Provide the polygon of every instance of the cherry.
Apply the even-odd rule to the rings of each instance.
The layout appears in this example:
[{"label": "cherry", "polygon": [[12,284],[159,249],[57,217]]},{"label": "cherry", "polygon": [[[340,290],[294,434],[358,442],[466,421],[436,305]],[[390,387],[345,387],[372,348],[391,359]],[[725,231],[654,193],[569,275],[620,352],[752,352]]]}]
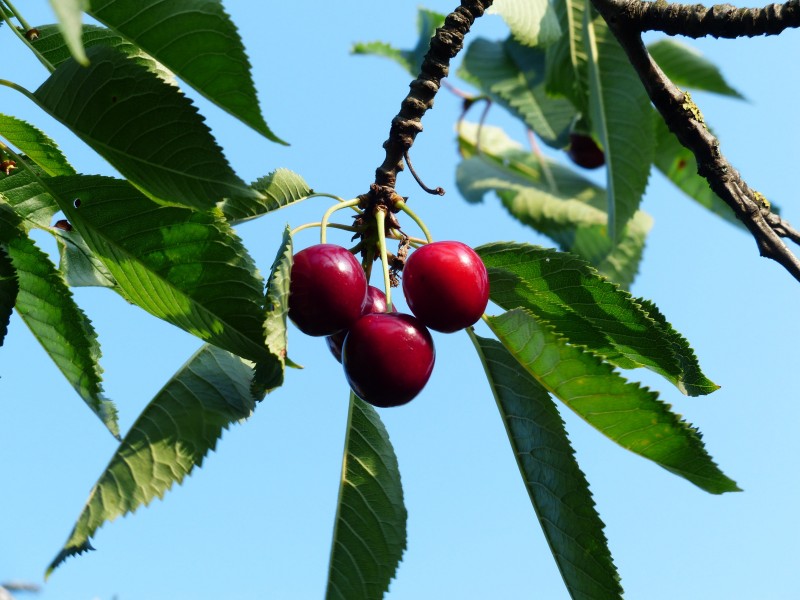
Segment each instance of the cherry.
[{"label": "cherry", "polygon": [[319,244],[304,249],[295,254],[291,274],[289,304],[289,317],[302,332],[314,336],[324,336],[331,335],[348,328],[359,318],[366,299],[367,285],[365,274],[357,259],[345,248],[331,244]]},{"label": "cherry", "polygon": [[596,143],[593,138],[584,134],[570,133],[570,144],[567,149],[567,153],[574,163],[582,167],[589,169],[594,169],[600,167],[605,163],[605,159],[603,151]]},{"label": "cherry", "polygon": [[420,321],[411,315],[399,313],[372,313],[361,317],[351,328],[345,339],[342,352],[342,362],[346,378],[354,393],[363,400],[377,407],[399,406],[412,400],[425,386],[433,369],[435,358],[435,350],[430,333]]},{"label": "cherry", "polygon": [[403,291],[412,313],[426,326],[437,331],[450,333],[472,325],[481,317],[488,303],[489,289],[487,271],[480,257],[467,245],[453,240],[429,243],[411,253],[403,270]]},{"label": "cherry", "polygon": [[[382,313],[387,311],[386,297],[383,291],[373,286],[368,286],[366,301],[362,310],[362,315],[373,313]],[[342,347],[348,330],[343,330],[326,338],[327,344],[331,352],[338,362],[342,362]]]}]

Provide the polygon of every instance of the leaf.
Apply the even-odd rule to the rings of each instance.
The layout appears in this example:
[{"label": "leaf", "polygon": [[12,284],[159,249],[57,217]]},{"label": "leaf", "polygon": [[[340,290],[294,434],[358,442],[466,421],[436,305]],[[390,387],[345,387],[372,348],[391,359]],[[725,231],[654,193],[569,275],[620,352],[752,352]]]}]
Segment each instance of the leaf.
[{"label": "leaf", "polygon": [[290,277],[293,260],[293,248],[290,228],[286,226],[280,246],[272,266],[266,290],[265,307],[266,318],[264,326],[266,338],[266,346],[271,356],[269,361],[261,361],[256,365],[253,383],[253,394],[258,398],[263,398],[267,393],[283,384],[287,349],[287,320]]},{"label": "leaf", "polygon": [[549,0],[496,0],[488,10],[489,14],[498,14],[503,18],[515,38],[520,42],[528,46],[547,46],[558,40],[562,33],[557,15]]},{"label": "leaf", "polygon": [[230,425],[246,418],[252,413],[255,404],[248,388],[253,371],[245,361],[213,346],[206,345],[193,355],[157,394],[140,415],[123,440],[95,485],[65,545],[46,570],[47,577],[67,558],[93,549],[89,541],[103,524],[135,511],[142,505],[147,505],[156,497],[161,498],[176,483],[180,484],[195,467],[200,467],[207,453],[215,448],[217,441]]},{"label": "leaf", "polygon": [[353,600],[382,598],[394,576],[406,546],[406,528],[407,512],[403,502],[403,494],[397,459],[384,426],[375,410],[351,393],[342,473],[332,547],[326,598]]},{"label": "leaf", "polygon": [[91,0],[91,5],[87,12],[99,21],[126,38],[164,65],[209,100],[272,141],[284,144],[268,127],[260,111],[255,87],[250,72],[250,64],[237,30],[219,0],[142,0],[135,2],[124,0]]},{"label": "leaf", "polygon": [[668,77],[678,86],[715,93],[744,100],[744,96],[727,83],[718,67],[708,60],[696,49],[677,40],[671,39],[664,39],[648,44],[647,49],[655,61]]},{"label": "leaf", "polygon": [[41,107],[64,124],[106,159],[137,187],[156,200],[202,209],[210,208],[223,198],[231,196],[258,197],[257,193],[238,178],[231,168],[193,104],[175,87],[166,83],[151,72],[111,47],[97,46],[87,50],[92,64],[86,69],[71,60],[63,63],[34,94]]},{"label": "leaf", "polygon": [[101,176],[74,176],[42,180],[93,253],[103,262],[118,284],[115,289],[130,302],[204,340],[255,362],[272,359],[264,344],[263,283],[251,258],[218,209],[202,212],[156,204],[124,181]]},{"label": "leaf", "polygon": [[13,208],[19,217],[23,219],[22,225],[27,231],[34,227],[45,228],[49,226],[53,217],[60,209],[57,204],[40,182],[41,178],[47,176],[40,168],[30,165],[31,169],[21,167],[7,176],[0,173],[0,194]]},{"label": "leaf", "polygon": [[540,524],[572,598],[619,599],[622,595],[619,579],[603,530],[604,525],[598,514],[585,476],[578,465],[563,422],[550,395],[515,359],[500,342],[475,335],[468,330],[482,362],[504,424],[519,469]]},{"label": "leaf", "polygon": [[583,15],[585,8],[585,0],[553,0],[553,5],[562,34],[559,39],[547,47],[546,66],[546,90],[554,96],[561,95],[569,99],[578,112],[586,114],[588,107],[588,90],[587,53],[584,42]]},{"label": "leaf", "polygon": [[469,45],[458,73],[464,80],[476,87],[521,120],[547,144],[556,148],[562,148],[567,145],[569,129],[575,116],[575,111],[570,102],[562,98],[553,98],[546,93],[544,84],[545,66],[545,53],[539,49],[526,47],[510,39],[500,42],[478,38]]},{"label": "leaf", "polygon": [[15,304],[19,288],[16,272],[10,259],[0,244],[0,347],[2,347],[5,337],[7,333],[11,315]]},{"label": "leaf", "polygon": [[615,241],[628,221],[638,209],[645,190],[654,156],[655,149],[650,100],[624,52],[600,16],[591,17],[592,11],[587,8],[584,14],[585,39],[588,51],[589,93],[589,113],[593,129],[605,154],[607,181],[609,225],[609,237]]},{"label": "leaf", "polygon": [[423,60],[429,48],[431,39],[435,33],[436,29],[444,24],[445,15],[423,8],[419,8],[417,18],[418,42],[414,48],[406,50],[401,50],[383,42],[360,42],[353,45],[351,53],[359,55],[376,55],[393,60],[415,77],[420,73]]},{"label": "leaf", "polygon": [[99,258],[88,247],[79,233],[73,229],[68,230],[55,226],[49,229],[55,237],[58,245],[60,260],[59,269],[70,287],[79,287],[94,286],[114,288],[118,285],[112,274]]},{"label": "leaf", "polygon": [[[8,115],[0,114],[0,135],[17,148],[42,169],[49,176],[63,175],[74,175],[75,171],[54,141],[38,129],[24,121]],[[19,169],[22,170],[22,165],[18,165]]]},{"label": "leaf", "polygon": [[90,62],[84,50],[81,37],[82,29],[81,27],[83,11],[87,9],[89,0],[50,0],[50,3],[58,19],[58,26],[69,49],[71,54],[80,65],[87,66]]},{"label": "leaf", "polygon": [[488,325],[510,353],[540,384],[601,433],[625,448],[688,480],[707,492],[716,494],[739,490],[734,481],[724,475],[706,452],[699,433],[695,429],[669,410],[669,406],[658,400],[657,394],[624,379],[598,357],[568,344],[524,309],[515,309],[497,317],[488,317]]},{"label": "leaf", "polygon": [[61,372],[85,402],[115,437],[119,436],[116,407],[103,395],[101,380],[102,370],[99,365],[100,349],[95,331],[87,317],[74,301],[71,293],[60,274],[45,253],[38,248],[26,234],[19,218],[8,203],[0,199],[0,246],[10,260],[17,277],[18,287],[15,309]]},{"label": "leaf", "polygon": [[665,325],[656,321],[626,292],[599,276],[590,266],[575,256],[526,244],[508,243],[493,243],[476,248],[489,272],[491,300],[506,310],[524,307],[549,324],[572,344],[581,346],[623,368],[646,367],[663,376],[686,394],[697,395],[711,383],[702,373],[693,352],[686,342],[677,344]]},{"label": "leaf", "polygon": [[259,179],[252,184],[252,188],[260,192],[261,196],[257,199],[250,199],[244,203],[241,198],[227,198],[221,205],[223,212],[231,223],[236,224],[262,216],[268,213],[304,200],[314,193],[301,176],[287,169],[280,168]]}]

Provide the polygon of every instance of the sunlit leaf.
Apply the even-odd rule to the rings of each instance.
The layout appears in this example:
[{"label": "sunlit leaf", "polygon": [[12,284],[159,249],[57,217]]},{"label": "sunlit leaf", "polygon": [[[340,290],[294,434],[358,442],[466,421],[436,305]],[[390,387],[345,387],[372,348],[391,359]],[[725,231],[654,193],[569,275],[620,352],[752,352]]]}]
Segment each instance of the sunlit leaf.
[{"label": "sunlit leaf", "polygon": [[[9,115],[0,114],[0,135],[23,153],[43,170],[49,176],[76,174],[74,170],[54,141],[41,131],[28,123]],[[18,170],[23,168],[22,164],[18,166]]]},{"label": "sunlit leaf", "polygon": [[501,15],[515,38],[527,46],[546,46],[558,40],[562,33],[557,15],[549,0],[495,0],[487,12]]},{"label": "sunlit leaf", "polygon": [[47,176],[41,169],[29,164],[31,170],[21,167],[7,176],[0,173],[0,194],[14,209],[18,216],[23,219],[22,225],[27,231],[34,227],[48,227],[51,223],[53,217],[60,209],[55,201],[41,184],[40,179]]},{"label": "sunlit leaf", "polygon": [[458,73],[463,79],[476,87],[521,120],[547,144],[557,148],[566,146],[570,127],[575,116],[575,111],[570,102],[562,98],[553,98],[546,93],[544,84],[545,68],[545,53],[539,49],[526,47],[511,39],[499,42],[478,38],[469,45]]},{"label": "sunlit leaf", "polygon": [[629,60],[601,17],[589,18],[593,11],[587,9],[584,14],[585,40],[588,52],[589,94],[589,111],[592,127],[605,154],[609,223],[609,237],[615,241],[626,224],[638,209],[646,187],[654,157],[655,145],[650,100]]},{"label": "sunlit leaf", "polygon": [[[237,30],[219,0],[140,0],[136,2],[125,0],[91,0],[87,12],[99,21],[137,45],[208,99],[272,141],[283,143],[268,127],[261,113],[247,55]],[[262,26],[267,30],[270,26],[265,22]]]},{"label": "sunlit leaf", "polygon": [[744,96],[728,84],[717,66],[707,59],[697,50],[677,40],[670,38],[648,44],[647,48],[653,58],[669,78],[678,86],[725,95],[744,100]]},{"label": "sunlit leaf", "polygon": [[491,301],[506,309],[524,307],[553,326],[556,332],[573,344],[582,346],[624,368],[646,367],[663,376],[685,393],[692,395],[708,393],[716,388],[702,373],[693,352],[686,342],[677,343],[661,319],[656,320],[628,293],[601,277],[584,261],[573,255],[526,244],[510,243],[494,243],[475,248],[489,271]]},{"label": "sunlit leaf", "polygon": [[243,360],[215,347],[206,345],[193,356],[154,397],[132,426],[94,487],[65,545],[47,569],[48,575],[69,557],[93,549],[89,541],[102,525],[148,504],[156,497],[161,498],[176,483],[180,484],[215,446],[225,429],[250,415],[255,405],[249,390],[252,368]]},{"label": "sunlit leaf", "polygon": [[251,186],[262,195],[258,198],[231,198],[224,201],[221,207],[228,220],[235,224],[259,217],[268,213],[301,201],[313,193],[311,189],[301,176],[287,169],[280,168],[254,182]]},{"label": "sunlit leaf", "polygon": [[73,57],[81,64],[85,66],[89,64],[89,60],[86,55],[82,42],[82,12],[88,8],[89,0],[50,0],[50,3],[58,19],[58,26],[69,49]]},{"label": "sunlit leaf", "polygon": [[619,579],[603,530],[604,526],[596,510],[587,480],[578,465],[563,422],[553,401],[545,388],[533,378],[499,342],[470,334],[481,359],[507,432],[516,461],[535,511],[571,597],[599,600],[620,599],[622,595]]},{"label": "sunlit leaf", "polygon": [[16,273],[11,260],[2,248],[2,244],[0,244],[0,346],[2,346],[7,333],[11,315],[15,304],[19,288]]},{"label": "sunlit leaf", "polygon": [[393,60],[415,77],[419,74],[424,57],[430,46],[430,41],[437,28],[443,25],[445,16],[439,13],[419,7],[417,19],[418,42],[414,48],[405,50],[398,49],[385,42],[360,42],[353,45],[351,52],[356,54],[381,56]]},{"label": "sunlit leaf", "polygon": [[0,246],[10,260],[17,277],[18,287],[15,309],[70,384],[113,435],[118,436],[117,412],[113,403],[104,397],[101,384],[100,349],[95,331],[87,317],[75,302],[69,289],[58,271],[44,252],[27,236],[19,218],[8,203],[0,199]]},{"label": "sunlit leaf", "polygon": [[93,253],[103,262],[118,284],[114,289],[134,304],[208,342],[256,362],[272,358],[264,343],[263,283],[251,258],[218,209],[202,212],[154,203],[123,180],[98,176],[73,176],[42,180]]},{"label": "sunlit leaf", "polygon": [[716,494],[739,490],[736,483],[723,474],[706,451],[699,433],[670,410],[669,406],[659,400],[656,393],[627,381],[616,373],[611,366],[593,354],[569,344],[524,309],[515,309],[497,317],[488,317],[489,326],[510,353],[542,386],[600,432],[623,447],[690,481],[705,491]]},{"label": "sunlit leaf", "polygon": [[62,64],[34,94],[41,107],[64,124],[106,159],[135,185],[156,200],[203,209],[212,207],[224,198],[233,196],[258,197],[257,193],[236,176],[192,102],[177,89],[115,49],[103,45],[88,49],[91,65],[85,69],[71,60]]},{"label": "sunlit leaf", "polygon": [[351,394],[342,472],[332,546],[326,599],[369,600],[382,598],[394,576],[406,546],[406,511],[397,459],[385,428],[377,412],[372,407]]}]

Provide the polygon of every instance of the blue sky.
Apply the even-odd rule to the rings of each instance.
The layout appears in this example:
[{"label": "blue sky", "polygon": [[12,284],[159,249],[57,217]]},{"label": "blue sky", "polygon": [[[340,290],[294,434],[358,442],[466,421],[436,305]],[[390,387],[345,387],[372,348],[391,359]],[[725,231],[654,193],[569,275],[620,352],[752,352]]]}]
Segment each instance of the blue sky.
[{"label": "blue sky", "polygon": [[[687,398],[657,377],[636,371],[626,375],[651,386],[701,431],[712,455],[745,492],[715,497],[612,444],[572,415],[563,411],[580,464],[589,479],[628,598],[666,599],[795,598],[800,585],[800,525],[796,510],[800,448],[796,345],[800,286],[775,263],[761,259],[749,236],[703,210],[654,174],[642,207],[656,218],[633,294],[652,299],[695,348],[705,372],[723,388],[709,397]],[[306,369],[288,372],[286,386],[265,399],[249,422],[227,431],[200,471],[151,506],[101,529],[93,542],[98,551],[69,560],[52,576],[38,597],[44,600],[318,598],[324,595],[347,409],[347,385],[322,341],[290,331],[290,355]],[[428,388],[407,407],[380,411],[398,455],[409,514],[409,546],[387,599],[568,598],[523,486],[493,400],[466,334],[434,334],[438,361]],[[267,123],[290,147],[275,146],[200,98],[196,101],[235,169],[247,181],[282,166],[298,171],[316,189],[349,198],[365,191],[384,155],[382,146],[409,80],[400,68],[382,59],[348,55],[354,41],[383,40],[405,48],[416,43],[416,3],[322,2],[259,3],[231,0],[225,3],[245,40]],[[0,355],[0,449],[5,487],[0,512],[0,578],[41,582],[44,569],[63,544],[91,489],[117,445],[67,384],[16,316]],[[722,67],[727,78],[750,102],[693,94],[732,163],[793,222],[800,223],[796,200],[796,174],[800,125],[795,108],[800,86],[791,66],[800,49],[796,30],[774,39],[690,42]],[[123,431],[199,345],[199,341],[129,305],[107,289],[80,289],[74,294],[100,333],[107,394],[118,404]],[[501,239],[553,245],[510,219],[492,196],[477,206],[462,202],[453,183],[457,159],[453,129],[461,101],[443,90],[411,152],[415,167],[429,186],[442,186],[449,192],[442,198],[424,195],[405,172],[397,186],[437,239],[459,239],[473,245]],[[329,201],[315,199],[240,227],[240,233],[262,271],[269,268],[284,226],[319,220]],[[2,89],[2,111],[35,123],[55,139],[81,173],[112,173],[110,167],[18,94]],[[4,27],[2,76],[35,90],[47,74]],[[473,36],[504,37],[505,29],[498,17],[486,17],[477,23]],[[32,24],[53,21],[48,4],[42,0],[21,7]],[[524,143],[523,128],[494,109],[489,118]],[[316,243],[316,232],[299,233],[295,247]],[[424,5],[444,13],[456,5],[438,0]]]}]

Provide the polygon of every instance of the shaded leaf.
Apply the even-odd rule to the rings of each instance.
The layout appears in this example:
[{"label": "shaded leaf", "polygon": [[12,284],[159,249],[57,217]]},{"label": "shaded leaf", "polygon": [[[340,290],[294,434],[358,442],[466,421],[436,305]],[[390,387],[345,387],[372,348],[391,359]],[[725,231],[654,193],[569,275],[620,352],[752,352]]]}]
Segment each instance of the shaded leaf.
[{"label": "shaded leaf", "polygon": [[227,219],[235,224],[262,216],[268,213],[301,201],[314,193],[301,176],[287,169],[280,168],[252,183],[252,187],[262,195],[258,198],[245,201],[241,198],[229,198],[222,203],[221,207]]},{"label": "shaded leaf", "polygon": [[624,52],[600,15],[590,18],[592,11],[587,9],[584,14],[585,40],[588,52],[589,94],[589,111],[592,127],[605,154],[609,223],[609,237],[614,241],[621,234],[625,225],[638,209],[646,187],[654,157],[655,147],[650,100]]},{"label": "shaded leaf", "polygon": [[88,247],[79,233],[73,229],[67,230],[54,226],[50,230],[56,238],[60,257],[59,269],[70,287],[84,287],[88,286],[115,287],[117,284],[112,274],[100,259]]},{"label": "shaded leaf", "polygon": [[705,491],[716,494],[739,490],[735,483],[721,472],[706,451],[699,434],[695,429],[669,410],[669,406],[658,400],[657,394],[626,380],[595,355],[568,344],[545,325],[538,323],[532,314],[523,309],[515,309],[497,317],[488,317],[489,326],[510,353],[540,384],[596,429],[623,447],[690,481]]},{"label": "shaded leaf", "polygon": [[264,326],[266,338],[266,346],[271,356],[271,360],[260,361],[256,366],[253,384],[253,394],[260,399],[271,390],[283,384],[287,349],[287,321],[290,277],[293,258],[293,246],[289,227],[287,226],[271,269],[266,291],[265,306],[266,317]]},{"label": "shaded leaf", "polygon": [[583,27],[585,0],[553,0],[553,6],[562,34],[556,41],[547,47],[546,66],[546,87],[548,92],[556,96],[561,95],[569,99],[579,113],[588,113],[588,80],[587,53],[584,40],[585,33]]},{"label": "shaded leaf", "polygon": [[[74,175],[75,171],[54,141],[41,131],[28,123],[9,115],[0,114],[0,135],[23,153],[43,170],[49,176],[63,175]],[[22,165],[17,166],[22,170]]]},{"label": "shaded leaf", "polygon": [[332,546],[326,599],[369,600],[381,598],[388,588],[406,547],[406,523],[407,517],[397,459],[385,428],[377,411],[351,393],[342,472]]},{"label": "shaded leaf", "polygon": [[423,8],[419,8],[417,18],[417,29],[419,36],[417,44],[414,48],[406,50],[398,49],[387,43],[377,41],[373,42],[360,42],[353,45],[351,52],[355,54],[380,56],[393,60],[415,77],[420,73],[422,63],[436,29],[444,24],[445,15]]},{"label": "shaded leaf", "polygon": [[29,164],[30,169],[21,167],[7,176],[0,172],[0,194],[13,208],[17,215],[23,219],[22,226],[27,230],[36,227],[47,228],[50,224],[53,217],[59,210],[58,205],[45,188],[41,184],[40,179],[47,176],[40,168]]},{"label": "shaded leaf", "polygon": [[518,466],[530,498],[559,569],[572,598],[617,599],[623,597],[619,579],[603,530],[604,525],[598,514],[585,476],[579,467],[562,420],[550,395],[516,360],[501,343],[469,333],[482,362],[504,424]]},{"label": "shaded leaf", "polygon": [[118,284],[115,289],[130,302],[204,340],[255,362],[272,359],[264,344],[263,283],[251,258],[218,209],[202,212],[154,203],[123,180],[98,176],[74,176],[42,180],[93,253],[103,262]]},{"label": "shaded leaf", "polygon": [[50,3],[58,19],[58,26],[61,33],[72,56],[82,65],[87,66],[89,62],[82,43],[82,12],[88,8],[89,0],[50,0]]},{"label": "shaded leaf", "polygon": [[2,244],[0,244],[0,347],[2,346],[7,333],[11,315],[15,304],[19,288],[16,273],[11,260],[2,248]]},{"label": "shaded leaf", "polygon": [[268,127],[260,111],[255,87],[251,75],[249,61],[237,30],[219,0],[141,0],[134,2],[123,0],[91,0],[91,7],[86,11],[99,21],[131,41],[168,68],[202,95],[272,141],[283,143]]},{"label": "shaded leaf", "polygon": [[92,62],[88,68],[81,67],[72,60],[62,63],[34,94],[41,107],[64,124],[106,159],[136,186],[155,199],[202,209],[209,208],[228,196],[258,197],[257,193],[238,178],[231,168],[194,105],[175,87],[166,83],[154,74],[111,47],[97,46],[86,51]]},{"label": "shaded leaf", "polygon": [[478,38],[470,44],[457,74],[520,119],[546,143],[559,149],[566,146],[570,127],[575,116],[575,110],[567,99],[550,97],[546,92],[544,83],[545,69],[545,53],[538,48],[528,48],[511,39],[499,42]]},{"label": "shaded leaf", "polygon": [[475,248],[489,271],[491,300],[506,310],[523,307],[553,326],[556,332],[573,344],[582,346],[623,368],[646,367],[663,376],[685,393],[693,395],[707,393],[709,381],[702,373],[693,352],[686,342],[677,344],[665,325],[654,320],[629,294],[601,277],[584,261],[572,255],[526,244],[510,243],[494,243]]},{"label": "shaded leaf", "polygon": [[19,315],[71,385],[114,436],[119,436],[116,407],[103,395],[101,380],[102,370],[99,365],[100,349],[95,331],[87,317],[74,301],[71,293],[63,279],[46,254],[38,248],[26,234],[19,218],[8,203],[0,199],[0,246],[9,258],[17,277],[18,287],[15,308]]},{"label": "shaded leaf", "polygon": [[248,417],[254,408],[254,402],[249,390],[252,368],[243,360],[215,347],[206,345],[190,358],[144,409],[123,440],[95,485],[65,545],[47,569],[47,576],[69,557],[93,549],[89,541],[103,524],[134,511],[156,498],[161,498],[176,483],[180,484],[216,445],[224,430],[234,423]]},{"label": "shaded leaf", "polygon": [[546,46],[558,40],[561,35],[561,30],[558,17],[549,0],[496,0],[487,12],[501,15],[515,38],[520,42],[528,46]]},{"label": "shaded leaf", "polygon": [[698,50],[679,41],[671,38],[648,44],[647,49],[655,61],[668,77],[678,86],[715,93],[741,99],[745,99],[743,95],[729,85],[725,80],[719,68],[701,54]]}]

